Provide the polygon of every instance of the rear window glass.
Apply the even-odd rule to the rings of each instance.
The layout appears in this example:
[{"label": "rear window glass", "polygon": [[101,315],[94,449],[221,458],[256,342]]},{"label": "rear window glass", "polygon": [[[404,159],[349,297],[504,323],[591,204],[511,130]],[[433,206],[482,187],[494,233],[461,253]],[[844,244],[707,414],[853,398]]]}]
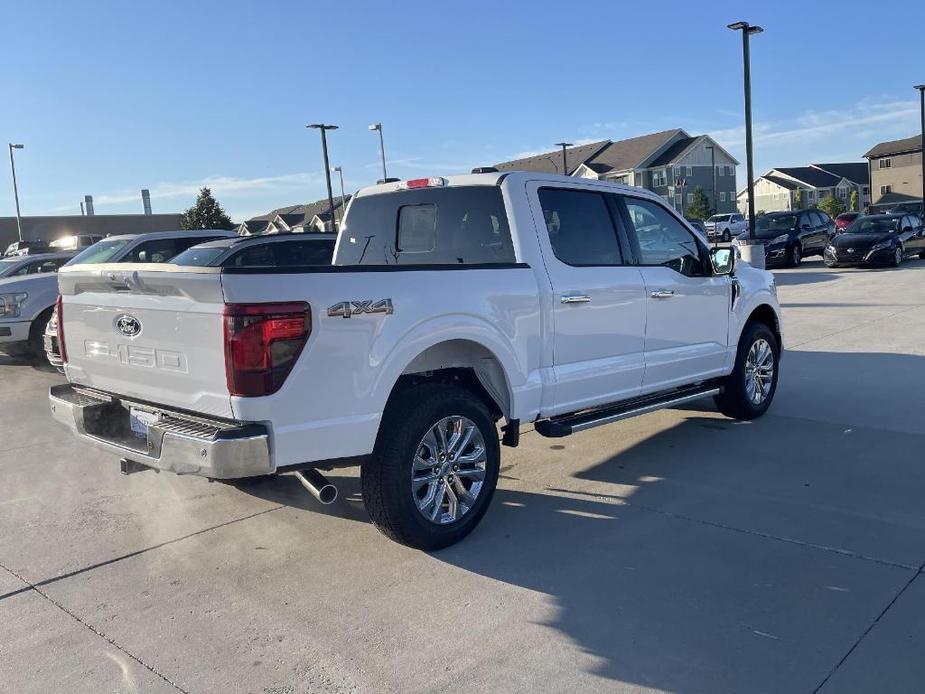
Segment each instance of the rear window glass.
[{"label": "rear window glass", "polygon": [[129,239],[122,239],[118,240],[103,240],[89,247],[70,260],[67,264],[70,265],[94,263],[104,263],[108,261],[117,254],[129,243]]},{"label": "rear window glass", "polygon": [[249,246],[232,255],[220,264],[224,267],[294,267],[320,265],[330,265],[332,260],[335,238],[329,239],[303,240],[290,240],[279,242],[273,242]]},{"label": "rear window glass", "polygon": [[500,188],[493,186],[468,186],[464,187],[432,188],[364,196],[354,199],[346,216],[335,261],[337,265],[492,264],[516,262]]},{"label": "rear window glass", "polygon": [[208,266],[226,251],[226,248],[203,248],[193,247],[177,255],[170,263],[183,266],[204,267]]}]

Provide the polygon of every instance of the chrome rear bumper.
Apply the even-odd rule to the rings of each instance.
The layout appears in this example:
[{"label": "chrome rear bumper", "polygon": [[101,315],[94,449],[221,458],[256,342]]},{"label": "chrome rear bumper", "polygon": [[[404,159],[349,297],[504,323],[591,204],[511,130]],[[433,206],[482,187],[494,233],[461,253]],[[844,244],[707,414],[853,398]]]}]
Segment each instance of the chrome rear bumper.
[{"label": "chrome rear bumper", "polygon": [[[53,417],[70,428],[77,436],[104,450],[149,467],[181,474],[191,474],[217,479],[229,479],[268,474],[273,471],[269,451],[269,433],[262,424],[233,423],[188,415],[145,404],[136,404],[105,393],[64,384],[50,387],[49,402]],[[131,407],[156,415],[156,420],[148,426],[145,438],[132,431],[129,420]]]}]

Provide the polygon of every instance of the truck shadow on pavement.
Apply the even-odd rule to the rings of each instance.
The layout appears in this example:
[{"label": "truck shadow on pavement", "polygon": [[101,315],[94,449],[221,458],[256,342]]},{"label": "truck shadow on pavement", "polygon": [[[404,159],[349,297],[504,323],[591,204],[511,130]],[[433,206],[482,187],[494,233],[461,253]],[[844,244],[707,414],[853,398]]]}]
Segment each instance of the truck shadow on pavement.
[{"label": "truck shadow on pavement", "polygon": [[[901,390],[902,374],[925,376],[925,358],[912,355],[793,352],[785,358],[787,378],[769,415],[750,424],[693,412],[681,422],[641,439],[627,426],[628,447],[613,428],[614,455],[601,450],[601,437],[588,432],[555,443],[532,437],[530,449],[565,444],[556,454],[571,457],[572,470],[542,491],[500,488],[485,520],[466,542],[434,554],[435,558],[471,572],[548,596],[555,616],[543,623],[591,657],[586,672],[601,678],[672,691],[813,691],[875,617],[905,571],[879,562],[918,566],[925,558],[925,509],[918,501],[925,492],[925,473],[919,457],[925,438],[925,407],[882,386],[888,382]],[[873,391],[883,393],[872,405],[882,411],[872,419],[867,403]],[[513,477],[531,475],[524,461],[510,472]],[[884,431],[892,423],[914,423],[909,430]]]},{"label": "truck shadow on pavement", "polygon": [[0,366],[28,366],[37,371],[45,373],[60,373],[47,360],[44,355],[39,356],[11,354],[0,352]]}]

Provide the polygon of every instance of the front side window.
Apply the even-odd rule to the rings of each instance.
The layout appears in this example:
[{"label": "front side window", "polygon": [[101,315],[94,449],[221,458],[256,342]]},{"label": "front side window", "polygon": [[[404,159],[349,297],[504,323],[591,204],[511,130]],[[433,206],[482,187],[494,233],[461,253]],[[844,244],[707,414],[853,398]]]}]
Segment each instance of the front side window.
[{"label": "front side window", "polygon": [[650,266],[665,266],[687,276],[702,276],[706,274],[700,247],[694,235],[682,225],[680,221],[663,207],[652,201],[636,198],[624,198],[628,219],[638,245],[640,264]]},{"label": "front side window", "polygon": [[599,266],[622,265],[622,259],[616,229],[604,194],[598,192],[567,189],[542,188],[538,193],[552,250],[557,259],[571,266]]},{"label": "front side window", "polygon": [[501,264],[516,262],[501,190],[495,186],[458,186],[454,187],[428,188],[361,196],[354,199],[344,220],[335,265]]}]

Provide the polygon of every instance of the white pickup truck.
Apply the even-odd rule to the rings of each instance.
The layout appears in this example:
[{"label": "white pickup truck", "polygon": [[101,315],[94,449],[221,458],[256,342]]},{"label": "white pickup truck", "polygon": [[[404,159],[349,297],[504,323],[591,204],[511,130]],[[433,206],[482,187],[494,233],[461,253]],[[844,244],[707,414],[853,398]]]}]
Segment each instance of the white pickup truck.
[{"label": "white pickup truck", "polygon": [[53,415],[85,439],[123,458],[123,464],[224,479],[292,472],[323,502],[337,494],[318,470],[360,464],[364,503],[375,524],[389,537],[417,548],[434,549],[454,543],[471,531],[486,511],[499,477],[500,443],[517,446],[521,424],[532,423],[540,435],[554,437],[710,396],[725,415],[747,420],[763,414],[774,397],[779,371],[781,324],[773,275],[735,261],[734,249],[713,249],[658,197],[640,189],[598,181],[522,172],[484,173],[383,184],[360,191],[350,203],[330,267],[200,267],[138,264],[64,267],[60,273],[60,335],[69,383],[50,389]]}]

